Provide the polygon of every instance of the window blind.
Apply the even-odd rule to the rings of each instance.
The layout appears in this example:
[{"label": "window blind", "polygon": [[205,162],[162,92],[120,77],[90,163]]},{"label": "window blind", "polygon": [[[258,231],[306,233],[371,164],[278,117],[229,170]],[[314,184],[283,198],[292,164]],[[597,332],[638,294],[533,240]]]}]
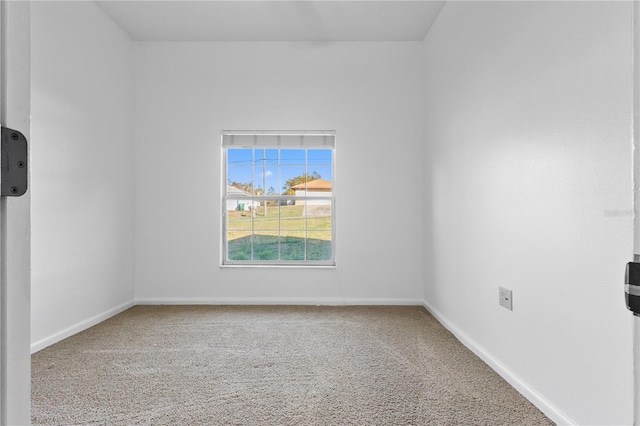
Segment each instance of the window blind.
[{"label": "window blind", "polygon": [[222,146],[225,148],[249,148],[253,147],[260,148],[276,148],[280,147],[287,148],[294,148],[298,147],[303,148],[335,148],[335,131],[283,132],[268,132],[222,131]]}]

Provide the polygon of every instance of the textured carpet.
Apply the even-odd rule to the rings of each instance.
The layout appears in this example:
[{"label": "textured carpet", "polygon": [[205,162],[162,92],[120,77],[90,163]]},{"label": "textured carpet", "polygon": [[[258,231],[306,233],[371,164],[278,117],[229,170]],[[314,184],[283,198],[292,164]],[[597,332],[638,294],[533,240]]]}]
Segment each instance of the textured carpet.
[{"label": "textured carpet", "polygon": [[545,416],[460,343],[421,307],[340,307],[138,306],[32,356],[32,420],[34,424],[147,425],[403,425],[450,424],[525,425],[552,424]]}]

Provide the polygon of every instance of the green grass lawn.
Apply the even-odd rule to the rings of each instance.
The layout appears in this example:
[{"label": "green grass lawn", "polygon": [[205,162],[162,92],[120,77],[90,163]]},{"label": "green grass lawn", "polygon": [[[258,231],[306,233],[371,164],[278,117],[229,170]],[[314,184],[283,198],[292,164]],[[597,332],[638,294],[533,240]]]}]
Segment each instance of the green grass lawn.
[{"label": "green grass lawn", "polygon": [[279,206],[275,205],[266,207],[266,216],[264,207],[257,208],[255,213],[250,211],[227,211],[228,249],[229,260],[251,260],[252,232],[252,220],[253,222],[253,260],[281,260],[304,261],[306,248],[306,260],[331,260],[332,219],[330,215],[304,218],[304,206]]},{"label": "green grass lawn", "polygon": [[228,253],[229,260],[266,260],[305,261],[305,242],[306,244],[306,260],[332,260],[331,252],[332,250],[331,241],[312,239],[308,238],[284,237],[271,236],[254,234],[253,239],[253,259],[251,257],[251,237],[249,236],[228,241],[229,249]]}]

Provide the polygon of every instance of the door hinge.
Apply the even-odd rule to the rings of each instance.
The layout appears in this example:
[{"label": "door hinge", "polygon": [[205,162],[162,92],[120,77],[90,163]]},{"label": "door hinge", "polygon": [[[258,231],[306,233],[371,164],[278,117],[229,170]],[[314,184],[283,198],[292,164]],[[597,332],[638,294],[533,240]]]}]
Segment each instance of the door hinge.
[{"label": "door hinge", "polygon": [[28,150],[26,137],[20,132],[9,128],[1,127],[1,141],[0,152],[1,156],[0,169],[1,174],[0,176],[1,196],[21,196],[27,191],[28,183]]},{"label": "door hinge", "polygon": [[640,263],[636,262],[630,262],[626,264],[625,277],[625,297],[627,308],[637,316],[640,316]]}]

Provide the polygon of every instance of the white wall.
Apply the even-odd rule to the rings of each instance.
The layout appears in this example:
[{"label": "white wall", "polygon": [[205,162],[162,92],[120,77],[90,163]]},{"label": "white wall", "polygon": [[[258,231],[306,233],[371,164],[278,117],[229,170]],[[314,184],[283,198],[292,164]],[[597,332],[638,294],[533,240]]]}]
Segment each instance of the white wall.
[{"label": "white wall", "polygon": [[[631,2],[448,2],[425,41],[427,109],[424,114],[430,168],[425,180],[432,210],[427,216],[427,258],[425,299],[432,310],[478,352],[518,378],[559,410],[551,411],[557,421],[569,419],[580,424],[629,424],[632,420],[632,373],[631,314],[625,310],[623,293],[624,265],[632,256],[631,83]],[[498,285],[513,289],[513,313],[498,305]]]},{"label": "white wall", "polygon": [[39,349],[120,309],[133,300],[133,200],[134,196],[133,165],[134,99],[133,44],[127,35],[92,2],[32,2],[32,183],[32,349]]},{"label": "white wall", "polygon": [[[421,43],[222,43],[137,43],[136,48],[137,74],[136,181],[136,299],[141,302],[180,302],[237,301],[242,302],[377,303],[418,302],[422,300],[423,223],[420,209],[399,209],[396,203],[386,203],[381,194],[388,193],[391,200],[416,197],[415,176],[421,176],[422,162],[420,157],[422,105]],[[220,131],[225,130],[333,130],[337,131],[336,192],[337,267],[333,269],[276,269],[220,268],[220,190],[221,186]],[[362,200],[378,200],[380,204],[363,208]]]}]

